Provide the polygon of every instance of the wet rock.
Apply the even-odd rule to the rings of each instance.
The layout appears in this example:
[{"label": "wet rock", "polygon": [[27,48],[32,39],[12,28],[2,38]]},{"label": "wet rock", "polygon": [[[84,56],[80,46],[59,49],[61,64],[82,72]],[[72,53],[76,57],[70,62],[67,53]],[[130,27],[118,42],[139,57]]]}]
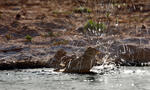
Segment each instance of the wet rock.
[{"label": "wet rock", "polygon": [[17,4],[20,2],[17,1],[7,0],[4,2],[3,0],[0,4],[0,5],[13,6],[19,5]]},{"label": "wet rock", "polygon": [[0,51],[0,70],[16,69],[32,68],[41,68],[46,67],[46,63],[49,57],[48,56],[50,55],[46,54],[47,55],[43,54],[39,54],[42,53],[47,53],[45,49],[42,49],[43,51],[35,49],[28,48],[28,47],[17,45],[13,45],[9,44],[11,45],[0,45],[1,46]]},{"label": "wet rock", "polygon": [[0,23],[0,35],[2,35],[8,32],[9,31],[9,27],[7,26],[1,25]]},{"label": "wet rock", "polygon": [[70,41],[70,44],[74,46],[82,47],[86,46],[88,42],[87,42],[84,40],[72,40],[74,41]]},{"label": "wet rock", "polygon": [[20,69],[31,68],[41,68],[46,66],[46,61],[43,60],[44,58],[43,59],[39,58],[27,53],[22,53],[24,54],[16,54],[12,56],[5,57],[0,59],[0,70],[16,69]]},{"label": "wet rock", "polygon": [[128,38],[121,40],[125,43],[129,43],[142,44],[149,44],[149,40],[144,38]]},{"label": "wet rock", "polygon": [[11,51],[16,52],[20,51],[24,48],[21,46],[8,45],[6,46],[7,45],[3,46],[0,47],[0,52],[13,52]]},{"label": "wet rock", "polygon": [[35,18],[37,19],[44,20],[46,17],[46,15],[44,14],[40,15],[39,15]]},{"label": "wet rock", "polygon": [[56,24],[51,22],[45,23],[46,22],[43,22],[39,23],[35,23],[35,25],[37,25],[39,27],[45,28],[58,29],[65,29],[66,27],[62,25]]},{"label": "wet rock", "polygon": [[[12,27],[17,28],[18,27],[20,23],[17,21],[13,21],[11,24]],[[17,18],[18,20],[21,16],[19,18],[19,14]]]},{"label": "wet rock", "polygon": [[85,48],[83,47],[78,47],[70,45],[61,45],[57,46],[53,46],[49,49],[53,52],[56,53],[59,49],[63,49],[69,53],[76,52],[80,52],[80,53],[85,51]]},{"label": "wet rock", "polygon": [[[22,30],[20,30],[16,32],[11,34],[14,38],[22,38],[28,35],[32,36],[32,37],[39,36],[40,34],[36,30],[33,29],[30,29],[25,27],[23,27]],[[26,29],[25,28],[26,28]]]},{"label": "wet rock", "polygon": [[78,58],[72,59],[67,65],[64,71],[64,72],[71,73],[89,73],[91,68],[95,65],[96,61],[95,56],[97,53],[98,51],[94,48],[91,47],[87,48],[87,49],[84,53],[83,55]]}]

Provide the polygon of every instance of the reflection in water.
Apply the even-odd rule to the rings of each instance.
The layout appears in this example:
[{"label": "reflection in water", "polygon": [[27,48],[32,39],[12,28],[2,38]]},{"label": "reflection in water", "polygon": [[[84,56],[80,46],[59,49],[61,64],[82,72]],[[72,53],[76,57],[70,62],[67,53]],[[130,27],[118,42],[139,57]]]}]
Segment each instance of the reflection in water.
[{"label": "reflection in water", "polygon": [[94,81],[96,81],[95,77],[91,77],[93,76],[89,77],[86,77],[86,81],[96,82]]},{"label": "reflection in water", "polygon": [[25,69],[17,71],[18,70],[12,71],[0,71],[0,90],[149,90],[150,88],[149,84],[150,82],[150,67],[122,67],[118,70],[113,70],[109,71],[106,73],[101,74],[103,70],[99,71],[97,71],[101,73],[95,74],[72,74],[53,72],[53,70],[51,69],[46,68],[42,69]]}]

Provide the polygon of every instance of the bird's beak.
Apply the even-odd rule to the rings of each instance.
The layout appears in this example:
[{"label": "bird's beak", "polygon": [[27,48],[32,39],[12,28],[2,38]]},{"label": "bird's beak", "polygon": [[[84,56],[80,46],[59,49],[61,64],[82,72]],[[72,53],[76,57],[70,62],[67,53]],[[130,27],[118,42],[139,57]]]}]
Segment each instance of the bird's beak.
[{"label": "bird's beak", "polygon": [[100,54],[100,51],[97,50],[96,53],[96,55]]}]

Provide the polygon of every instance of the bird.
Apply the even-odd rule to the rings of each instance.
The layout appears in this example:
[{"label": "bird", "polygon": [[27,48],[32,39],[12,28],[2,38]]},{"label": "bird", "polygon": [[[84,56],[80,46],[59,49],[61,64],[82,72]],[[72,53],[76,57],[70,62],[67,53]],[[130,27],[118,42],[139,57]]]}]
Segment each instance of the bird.
[{"label": "bird", "polygon": [[65,56],[66,56],[67,53],[66,52],[64,49],[61,49],[57,51],[54,57],[47,61],[46,67],[56,68],[60,68],[62,66],[60,66],[62,58]]},{"label": "bird", "polygon": [[100,53],[96,48],[88,47],[84,53],[83,55],[78,58],[71,60],[66,66],[63,72],[68,73],[89,73],[91,68],[96,64],[95,54],[96,55]]}]

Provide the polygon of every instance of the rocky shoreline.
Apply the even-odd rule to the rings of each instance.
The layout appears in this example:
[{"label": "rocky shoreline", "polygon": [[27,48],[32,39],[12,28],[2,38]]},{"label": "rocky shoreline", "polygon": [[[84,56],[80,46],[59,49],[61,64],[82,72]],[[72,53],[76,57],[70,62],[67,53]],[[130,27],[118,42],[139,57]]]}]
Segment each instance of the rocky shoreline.
[{"label": "rocky shoreline", "polygon": [[[68,59],[82,56],[88,47],[93,47],[102,52],[96,56],[97,62],[95,65],[101,65],[105,61],[118,65],[125,66],[149,66],[150,58],[150,19],[150,8],[148,4],[150,1],[148,0],[138,1],[140,0],[134,0],[132,3],[128,0],[117,1],[113,0],[105,0],[107,1],[99,0],[90,1],[81,0],[77,1],[73,0],[66,0],[62,1],[56,0],[55,1],[47,0],[39,1],[41,0],[17,0],[13,1],[9,0],[5,0],[0,3],[0,70],[14,69],[29,68],[40,68],[44,67],[53,68],[54,64],[48,66],[47,63],[54,58],[57,52],[62,49],[67,53]],[[90,20],[90,24],[97,25],[101,30],[94,31],[87,29],[86,26]]]},{"label": "rocky shoreline", "polygon": [[[64,63],[65,62],[70,59],[76,57],[76,55],[81,56],[82,52],[83,54],[85,50],[85,47],[81,48],[82,47],[75,49],[77,47],[73,46],[67,46],[63,45],[58,47],[49,48],[33,49],[30,48],[25,46],[6,45],[5,46],[0,48],[0,70],[14,69],[33,68],[44,68],[42,67],[51,68],[60,68],[60,66],[56,66],[60,64],[60,62],[58,62],[61,58],[63,54],[63,52],[57,55],[57,52],[62,49],[63,51],[64,49],[64,54],[68,53],[68,58],[64,59]],[[135,44],[139,42],[139,39],[138,39],[137,37],[135,41],[135,38],[126,38],[128,39],[124,39],[121,41],[113,41],[111,44],[107,45],[108,43],[104,42],[102,43],[102,41],[105,41],[101,39],[101,41],[100,45],[93,46],[98,49],[101,53],[97,55],[97,64],[94,65],[99,65],[103,64],[104,60],[102,59],[107,55],[109,56],[106,61],[109,62],[113,62],[117,65],[124,66],[149,66],[150,58],[150,54],[149,56],[150,51],[149,44],[149,40],[147,39],[140,39],[141,40],[140,42],[143,42],[144,45],[140,44]],[[58,59],[57,60],[50,64],[49,62],[51,62],[54,57]],[[103,46],[102,44],[105,44],[105,46],[109,46],[109,48],[101,47]],[[107,48],[107,52],[106,50]]]}]

